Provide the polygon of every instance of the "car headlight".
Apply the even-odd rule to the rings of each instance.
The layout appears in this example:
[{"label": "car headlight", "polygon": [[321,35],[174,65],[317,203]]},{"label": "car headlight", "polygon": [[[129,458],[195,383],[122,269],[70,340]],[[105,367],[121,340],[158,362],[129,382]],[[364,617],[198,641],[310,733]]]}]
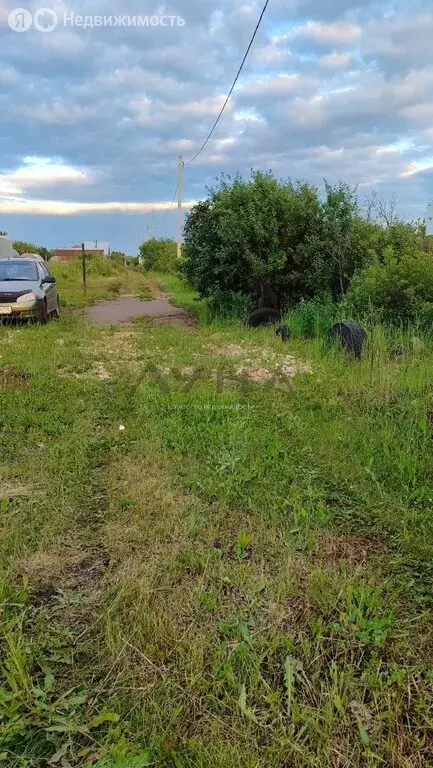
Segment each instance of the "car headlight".
[{"label": "car headlight", "polygon": [[33,292],[29,292],[17,298],[17,302],[18,304],[31,302],[37,300],[37,295]]}]

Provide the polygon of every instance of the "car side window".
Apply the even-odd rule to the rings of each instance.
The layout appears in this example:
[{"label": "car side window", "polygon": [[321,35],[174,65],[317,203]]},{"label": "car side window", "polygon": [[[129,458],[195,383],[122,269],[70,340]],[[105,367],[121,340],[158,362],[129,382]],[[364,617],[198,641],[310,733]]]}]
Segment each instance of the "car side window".
[{"label": "car side window", "polygon": [[48,270],[45,265],[46,264],[40,263],[39,263],[39,268],[41,275],[42,279],[50,275],[49,274]]}]

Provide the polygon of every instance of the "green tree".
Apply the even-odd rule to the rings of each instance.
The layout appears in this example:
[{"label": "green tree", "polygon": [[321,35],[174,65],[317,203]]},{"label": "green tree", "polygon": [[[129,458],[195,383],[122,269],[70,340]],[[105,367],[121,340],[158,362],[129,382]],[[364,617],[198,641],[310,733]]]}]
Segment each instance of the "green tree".
[{"label": "green tree", "polygon": [[52,257],[53,251],[30,242],[20,241],[15,241],[13,244],[14,249],[21,255],[25,253],[33,253],[41,255],[47,262]]},{"label": "green tree", "polygon": [[203,298],[224,294],[241,294],[249,296],[251,305],[268,306],[278,308],[324,291],[331,291],[337,295],[345,290],[355,269],[361,262],[359,251],[352,252],[352,229],[358,215],[354,192],[342,183],[334,188],[327,184],[324,201],[316,188],[306,183],[279,182],[271,173],[255,172],[250,179],[222,177],[217,187],[209,192],[208,199],[194,207],[187,218],[185,229],[184,272]]},{"label": "green tree", "polygon": [[152,238],[140,244],[139,251],[139,255],[141,258],[143,267],[147,270],[151,270],[163,272],[175,272],[178,266],[177,257],[177,246],[174,240],[166,238]]}]

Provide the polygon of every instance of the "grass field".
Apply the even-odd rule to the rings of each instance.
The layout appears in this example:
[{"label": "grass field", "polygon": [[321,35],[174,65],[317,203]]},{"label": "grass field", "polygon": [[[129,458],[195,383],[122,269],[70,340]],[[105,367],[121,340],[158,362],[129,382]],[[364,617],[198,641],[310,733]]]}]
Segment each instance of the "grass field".
[{"label": "grass field", "polygon": [[135,294],[144,299],[151,297],[148,287],[148,282],[140,269],[125,268],[105,258],[91,255],[87,257],[86,268],[87,291],[84,295],[82,283],[82,264],[80,259],[65,263],[51,263],[49,267],[58,280],[62,306],[66,308],[84,307],[102,299],[114,299],[120,295]]},{"label": "grass field", "polygon": [[[163,768],[324,768],[421,767],[433,765],[433,642],[431,621],[433,576],[432,345],[414,345],[404,333],[392,350],[380,328],[374,331],[370,348],[360,362],[324,347],[321,341],[296,338],[284,346],[270,329],[247,331],[239,324],[205,322],[206,311],[176,278],[159,278],[177,302],[195,308],[201,320],[196,328],[154,326],[141,321],[128,328],[90,327],[80,312],[64,311],[61,321],[42,326],[0,328],[0,500],[1,556],[0,760],[10,768],[41,766],[116,768],[155,766]],[[135,270],[95,276],[89,299],[120,293],[147,294],[146,279]],[[83,306],[77,275],[58,266],[59,292],[74,306]]]}]

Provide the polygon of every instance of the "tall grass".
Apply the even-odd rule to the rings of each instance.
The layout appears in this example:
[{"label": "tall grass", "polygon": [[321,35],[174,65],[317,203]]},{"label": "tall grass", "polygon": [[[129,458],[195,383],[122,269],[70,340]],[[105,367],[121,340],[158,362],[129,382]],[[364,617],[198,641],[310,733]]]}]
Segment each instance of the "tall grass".
[{"label": "tall grass", "polygon": [[[200,324],[195,330],[153,325],[119,329],[94,328],[72,312],[58,324],[0,329],[1,364],[16,375],[1,380],[0,505],[1,520],[0,631],[0,757],[8,768],[37,768],[52,765],[106,768],[216,768],[301,766],[428,768],[431,764],[432,705],[433,467],[431,433],[433,352],[429,339],[413,344],[414,329],[369,328],[369,342],[360,361],[299,331],[284,345],[271,328],[246,329],[239,324]],[[246,385],[236,377],[240,365],[271,369],[288,356],[311,363],[312,373],[298,374],[287,388]],[[203,311],[183,283],[172,277],[160,280],[176,301]],[[217,388],[216,371],[224,374],[224,390]],[[191,368],[200,369],[201,375],[191,382]]]},{"label": "tall grass", "polygon": [[337,318],[339,314],[338,306],[333,302],[331,297],[325,296],[303,301],[295,308],[287,312],[284,317],[284,320],[294,333],[299,336],[306,338],[317,338],[324,337]]},{"label": "tall grass", "polygon": [[196,292],[189,286],[187,282],[181,275],[158,272],[148,272],[147,275],[150,279],[160,286],[161,290],[167,293],[172,303],[176,306],[184,307],[197,317],[199,325],[205,325],[210,319],[209,311],[205,301],[200,301]]},{"label": "tall grass", "polygon": [[83,307],[98,300],[114,298],[122,293],[126,294],[135,292],[147,299],[151,297],[148,289],[146,280],[141,270],[131,266],[127,267],[122,266],[110,259],[94,255],[89,255],[86,260],[87,282],[87,294],[84,293],[82,282],[82,266],[81,257],[62,263],[51,263],[50,268],[57,280],[57,285],[62,305],[70,308]]}]

